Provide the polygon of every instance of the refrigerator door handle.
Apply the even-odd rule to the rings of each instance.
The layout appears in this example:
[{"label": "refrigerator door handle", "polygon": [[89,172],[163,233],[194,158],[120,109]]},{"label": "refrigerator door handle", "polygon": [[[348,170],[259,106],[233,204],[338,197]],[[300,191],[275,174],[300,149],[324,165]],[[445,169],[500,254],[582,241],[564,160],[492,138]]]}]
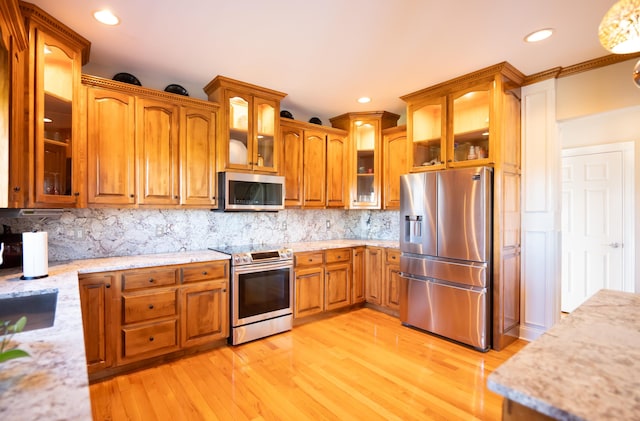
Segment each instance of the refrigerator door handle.
[{"label": "refrigerator door handle", "polygon": [[481,288],[466,286],[461,286],[447,282],[442,282],[436,279],[432,278],[418,278],[406,273],[401,273],[401,276],[405,278],[410,281],[422,282],[426,283],[430,283],[458,290],[465,291],[473,291],[479,293],[485,293],[487,290],[487,288]]}]

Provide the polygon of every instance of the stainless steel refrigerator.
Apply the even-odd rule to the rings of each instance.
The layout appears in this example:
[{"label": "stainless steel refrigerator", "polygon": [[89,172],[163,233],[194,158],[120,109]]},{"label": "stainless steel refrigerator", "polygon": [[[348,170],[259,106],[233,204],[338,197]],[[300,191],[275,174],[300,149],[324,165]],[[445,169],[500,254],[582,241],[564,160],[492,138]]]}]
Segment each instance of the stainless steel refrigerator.
[{"label": "stainless steel refrigerator", "polygon": [[491,342],[491,295],[492,169],[487,167],[466,168],[401,175],[400,245],[402,254],[400,262],[401,274],[400,316],[402,323],[466,344],[483,351],[489,350]]}]

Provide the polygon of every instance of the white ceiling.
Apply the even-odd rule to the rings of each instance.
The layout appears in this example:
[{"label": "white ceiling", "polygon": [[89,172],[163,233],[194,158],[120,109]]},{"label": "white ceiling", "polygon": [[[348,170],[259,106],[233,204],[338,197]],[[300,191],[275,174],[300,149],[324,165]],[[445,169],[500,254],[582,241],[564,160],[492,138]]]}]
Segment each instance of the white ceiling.
[{"label": "white ceiling", "polygon": [[[405,103],[398,97],[432,85],[506,60],[527,75],[559,66],[568,66],[609,54],[598,42],[597,33],[600,20],[616,0],[455,0],[239,0],[30,0],[92,42],[90,62],[83,72],[109,78],[119,72],[131,72],[147,87],[162,89],[171,82],[184,86],[192,97],[206,98],[202,88],[218,74],[287,93],[281,107],[291,111],[296,119],[305,121],[316,115],[328,126],[328,118],[347,112],[387,110],[405,116]],[[103,26],[92,19],[92,12],[107,6],[122,19],[116,27]],[[544,26],[556,29],[553,37],[538,44],[525,44],[522,38],[527,34]],[[355,101],[364,95],[372,97],[372,103],[361,105]]]}]

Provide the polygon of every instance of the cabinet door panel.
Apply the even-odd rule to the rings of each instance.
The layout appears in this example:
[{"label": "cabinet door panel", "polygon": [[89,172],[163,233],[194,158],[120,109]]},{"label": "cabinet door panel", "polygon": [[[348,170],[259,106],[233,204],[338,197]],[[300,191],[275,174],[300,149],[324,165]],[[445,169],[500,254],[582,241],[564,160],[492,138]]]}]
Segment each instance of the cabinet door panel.
[{"label": "cabinet door panel", "polygon": [[295,295],[294,318],[298,318],[315,314],[322,312],[324,308],[324,269],[321,267],[315,267],[313,268],[303,269],[295,271]]},{"label": "cabinet door panel", "polygon": [[384,185],[383,194],[383,209],[400,209],[400,176],[407,172],[407,139],[406,130],[385,135],[383,139],[383,181]]},{"label": "cabinet door panel", "polygon": [[137,101],[136,129],[136,144],[138,159],[138,188],[140,204],[155,204],[170,205],[179,203],[178,174],[179,159],[178,148],[178,107],[164,102],[144,98]]},{"label": "cabinet door panel", "polygon": [[366,290],[366,301],[375,304],[382,305],[382,299],[383,253],[383,248],[373,247],[366,247],[366,278],[365,282]]},{"label": "cabinet door panel", "polygon": [[325,134],[321,132],[309,131],[305,131],[304,136],[304,208],[325,208],[326,181],[325,174],[326,152],[326,143]]},{"label": "cabinet door panel", "polygon": [[301,129],[294,128],[283,125],[281,129],[281,136],[283,144],[283,149],[281,169],[281,174],[285,179],[285,207],[301,207],[303,202],[303,135]]},{"label": "cabinet door panel", "polygon": [[197,283],[181,289],[181,347],[202,344],[227,337],[229,330],[227,280],[222,280]]},{"label": "cabinet door panel", "polygon": [[351,268],[349,263],[344,263],[340,264],[335,264],[326,267],[325,278],[325,294],[325,310],[331,310],[347,306],[351,304],[351,279],[350,274]]},{"label": "cabinet door panel", "polygon": [[348,159],[347,138],[343,136],[338,136],[330,133],[327,137],[327,156],[326,160],[327,164],[327,207],[333,207],[342,208],[346,207],[347,202],[346,195],[347,192],[346,185],[348,178],[347,165]]},{"label": "cabinet door panel", "polygon": [[359,303],[365,301],[365,277],[366,273],[365,266],[365,247],[355,247],[352,252],[353,257],[352,258],[352,303]]},{"label": "cabinet door panel", "polygon": [[113,333],[111,311],[111,294],[114,277],[111,273],[95,275],[83,276],[79,281],[79,285],[87,366],[88,372],[92,373],[110,367],[113,362],[112,337]]},{"label": "cabinet door panel", "polygon": [[215,165],[215,114],[207,110],[201,110],[191,107],[183,107],[180,113],[180,143],[181,153],[180,162],[182,171],[181,178],[181,205],[195,205],[212,206],[216,204],[216,190],[217,192]]},{"label": "cabinet door panel", "polygon": [[134,154],[135,126],[135,115],[134,98],[130,95],[93,88],[88,88],[87,92],[88,182],[88,204],[97,204],[131,205],[135,203]]}]

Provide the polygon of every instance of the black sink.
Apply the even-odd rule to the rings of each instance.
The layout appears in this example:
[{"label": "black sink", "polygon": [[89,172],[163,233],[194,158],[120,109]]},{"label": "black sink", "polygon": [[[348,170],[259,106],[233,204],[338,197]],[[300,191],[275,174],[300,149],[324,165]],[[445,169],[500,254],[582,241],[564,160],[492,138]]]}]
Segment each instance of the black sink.
[{"label": "black sink", "polygon": [[31,295],[4,298],[0,298],[0,321],[9,321],[11,325],[16,322],[21,316],[26,316],[27,322],[23,330],[24,331],[34,330],[53,326],[54,322],[58,291],[52,292],[35,293]]}]

